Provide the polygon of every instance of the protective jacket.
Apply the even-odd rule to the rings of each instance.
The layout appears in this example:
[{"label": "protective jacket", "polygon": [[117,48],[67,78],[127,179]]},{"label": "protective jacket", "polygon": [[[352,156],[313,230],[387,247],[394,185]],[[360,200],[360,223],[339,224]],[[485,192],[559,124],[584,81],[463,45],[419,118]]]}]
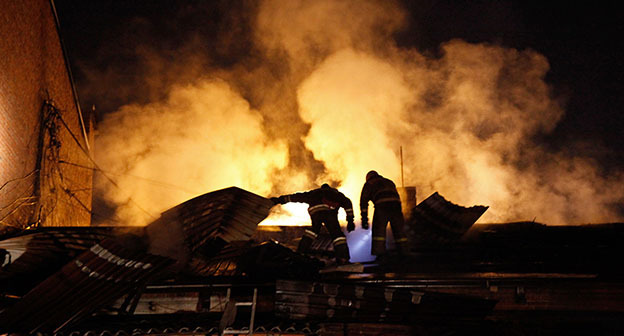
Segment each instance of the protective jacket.
[{"label": "protective jacket", "polygon": [[406,235],[404,231],[404,220],[401,207],[401,200],[395,185],[392,181],[379,175],[375,172],[371,172],[362,190],[360,200],[360,211],[362,218],[362,224],[368,223],[368,204],[371,200],[375,207],[372,224],[372,238],[371,253],[378,256],[383,255],[386,251],[386,229],[389,222],[390,224],[394,238],[398,248],[399,253],[407,254],[409,250]]},{"label": "protective jacket", "polygon": [[400,197],[395,186],[394,182],[379,175],[375,175],[366,182],[362,190],[360,201],[360,209],[362,215],[368,212],[368,202],[372,201],[375,206],[385,203],[401,203]]},{"label": "protective jacket", "polygon": [[331,211],[337,213],[339,208],[341,207],[345,209],[348,219],[353,217],[353,208],[351,200],[339,191],[336,189],[324,185],[323,187],[305,192],[297,193],[283,196],[286,202],[296,202],[309,204],[308,212],[311,215],[321,211]]},{"label": "protective jacket", "polygon": [[347,263],[350,257],[346,238],[340,227],[337,215],[340,207],[344,208],[347,215],[347,221],[353,225],[353,209],[351,200],[339,191],[325,184],[320,188],[304,192],[280,196],[279,203],[297,202],[310,204],[308,210],[312,223],[311,229],[306,229],[298,247],[298,252],[306,252],[317,237],[324,223],[333,241],[334,252],[338,263]]}]

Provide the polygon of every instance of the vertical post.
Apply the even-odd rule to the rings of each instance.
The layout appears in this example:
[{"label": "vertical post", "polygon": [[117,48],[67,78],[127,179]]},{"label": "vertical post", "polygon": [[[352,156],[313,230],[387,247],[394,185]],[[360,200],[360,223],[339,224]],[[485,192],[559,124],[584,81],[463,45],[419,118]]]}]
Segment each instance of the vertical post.
[{"label": "vertical post", "polygon": [[403,164],[403,159],[402,146],[400,146],[400,154],[401,172],[401,186],[404,187],[404,181]]},{"label": "vertical post", "polygon": [[249,330],[249,335],[253,335],[254,324],[255,320],[256,307],[258,291],[257,287],[254,288],[252,303],[251,308],[251,316]]}]

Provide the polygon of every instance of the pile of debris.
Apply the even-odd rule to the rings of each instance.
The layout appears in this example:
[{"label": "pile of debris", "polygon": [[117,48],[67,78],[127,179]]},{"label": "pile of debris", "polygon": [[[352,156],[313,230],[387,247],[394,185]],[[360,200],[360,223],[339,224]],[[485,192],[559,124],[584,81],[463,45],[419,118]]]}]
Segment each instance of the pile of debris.
[{"label": "pile of debris", "polygon": [[567,331],[594,330],[597,324],[611,332],[620,332],[617,321],[624,317],[624,290],[621,255],[624,224],[615,224],[573,227],[549,227],[536,223],[513,223],[502,225],[472,225],[488,208],[483,206],[463,207],[452,203],[435,193],[412,209],[407,225],[413,254],[408,258],[360,264],[358,269],[329,269],[325,262],[332,256],[332,244],[328,234],[321,234],[307,256],[294,251],[303,227],[287,227],[258,230],[258,223],[268,216],[273,201],[244,190],[233,187],[202,195],[170,209],[146,227],[121,227],[39,228],[0,240],[0,251],[4,257],[1,270],[0,333],[130,333],[191,334],[247,333],[308,335],[439,334],[470,331],[497,334],[521,331],[530,334],[537,330],[545,334],[562,332],[560,327],[553,327],[552,321],[565,321]]}]

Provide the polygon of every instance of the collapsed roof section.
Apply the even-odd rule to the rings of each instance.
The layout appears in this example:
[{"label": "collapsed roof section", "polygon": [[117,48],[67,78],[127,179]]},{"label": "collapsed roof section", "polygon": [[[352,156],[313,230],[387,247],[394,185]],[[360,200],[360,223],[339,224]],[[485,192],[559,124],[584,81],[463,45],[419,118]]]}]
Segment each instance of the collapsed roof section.
[{"label": "collapsed roof section", "polygon": [[67,325],[113,302],[138,286],[144,285],[150,278],[161,271],[171,263],[170,259],[148,254],[135,243],[127,244],[121,239],[106,239],[94,245],[56,273],[39,284],[13,306],[0,314],[0,324],[6,330],[32,333],[42,330],[55,332]]},{"label": "collapsed roof section", "polygon": [[162,216],[181,226],[185,234],[184,238],[189,248],[193,252],[201,248],[203,244],[215,238],[219,238],[227,242],[249,240],[256,230],[257,224],[267,217],[274,203],[265,198],[236,187],[228,188],[208,193],[185,202],[163,213]]},{"label": "collapsed roof section", "polygon": [[236,241],[248,241],[254,233],[259,222],[267,217],[271,208],[274,204],[270,200],[247,191],[236,187],[231,187],[202,195],[185,202],[163,213],[160,218],[148,225],[145,230],[149,241],[150,253],[169,257],[177,260],[180,268],[195,254],[201,254],[205,256],[214,256],[228,243]]},{"label": "collapsed roof section", "polygon": [[0,251],[6,251],[4,262],[0,261],[4,267],[0,268],[0,282],[5,290],[18,295],[24,294],[38,283],[51,275],[68,262],[95,244],[106,238],[114,237],[122,231],[126,231],[126,228],[99,227],[45,227],[34,230],[27,230],[16,236],[0,241]]},{"label": "collapsed roof section", "polygon": [[407,227],[410,235],[413,241],[419,243],[441,243],[455,241],[462,237],[470,228],[483,214],[489,206],[480,206],[464,207],[448,201],[436,192],[435,192],[412,209],[411,215],[407,223]]},{"label": "collapsed roof section", "polygon": [[[360,274],[320,273],[315,262],[274,241],[258,244],[246,239],[245,227],[253,227],[269,213],[270,201],[236,188],[229,188],[196,198],[167,212],[156,222],[131,234],[114,234],[112,239],[76,235],[77,242],[63,235],[64,249],[84,252],[25,296],[14,298],[0,316],[0,332],[26,331],[85,330],[92,334],[93,326],[111,328],[110,321],[127,326],[125,333],[136,332],[134,325],[144,329],[145,310],[150,310],[150,326],[174,322],[181,326],[201,319],[202,330],[209,330],[219,322],[212,314],[224,313],[221,298],[229,297],[244,303],[251,295],[235,291],[260,286],[258,312],[265,312],[264,321],[296,322],[329,321],[342,327],[322,332],[340,335],[353,333],[408,334],[429,324],[435,327],[457,323],[457,330],[473,324],[479,326],[483,317],[526,322],[543,315],[545,320],[567,315],[566,323],[574,322],[584,315],[585,330],[605,320],[620,324],[622,313],[621,256],[622,225],[581,228],[544,227],[536,224],[493,227],[476,225],[456,243],[432,247],[414,243],[415,256],[376,267],[372,264]],[[424,214],[418,223],[428,238],[453,239],[474,223],[487,207],[464,208],[445,201],[440,195],[422,203]],[[169,278],[154,277],[162,271],[172,271],[171,260],[163,257],[171,245],[181,246],[187,260],[181,269],[199,277],[194,278],[180,272]],[[255,235],[256,241],[275,239],[286,244],[295,242],[301,235],[302,226],[278,231],[258,230]],[[451,226],[453,235],[443,235],[444,229],[432,230],[430,225]],[[319,255],[331,247],[321,238],[318,243]],[[400,321],[407,321],[414,329],[397,330]],[[142,266],[148,263],[155,266],[149,275]],[[188,237],[194,230],[200,230],[203,237]],[[152,311],[153,301],[167,304]],[[363,325],[361,330],[348,329],[355,323]],[[573,252],[569,249],[571,237],[576,238]],[[385,329],[379,332],[371,331],[374,324]],[[82,318],[97,310],[97,318]],[[171,306],[180,311],[164,315],[163,310],[172,311]],[[542,323],[535,323],[534,330],[541,330]],[[135,311],[136,306],[145,307],[142,313]],[[562,261],[576,265],[561,267]],[[569,325],[567,330],[576,330],[576,325]],[[87,249],[90,239],[97,242]],[[118,307],[109,302],[117,298]],[[115,311],[121,315],[104,315]],[[186,215],[197,218],[187,221]]]},{"label": "collapsed roof section", "polygon": [[[160,218],[143,229],[125,230],[94,228],[59,228],[54,231],[41,230],[1,242],[9,249],[22,253],[1,271],[8,277],[16,272],[3,272],[11,268],[33,268],[55,255],[65,262],[55,264],[50,276],[39,280],[31,290],[0,314],[0,324],[4,329],[0,331],[18,331],[22,332],[57,331],[87,315],[101,309],[167,271],[175,274],[187,267],[189,260],[203,260],[205,265],[206,261],[222,252],[222,260],[228,260],[228,265],[218,265],[214,270],[214,276],[239,275],[253,266],[271,264],[283,266],[286,259],[295,261],[294,252],[278,246],[237,248],[233,243],[240,241],[249,241],[258,223],[267,217],[273,202],[265,198],[235,187],[231,187],[199,196],[164,212]],[[223,250],[230,243],[230,249]]]}]

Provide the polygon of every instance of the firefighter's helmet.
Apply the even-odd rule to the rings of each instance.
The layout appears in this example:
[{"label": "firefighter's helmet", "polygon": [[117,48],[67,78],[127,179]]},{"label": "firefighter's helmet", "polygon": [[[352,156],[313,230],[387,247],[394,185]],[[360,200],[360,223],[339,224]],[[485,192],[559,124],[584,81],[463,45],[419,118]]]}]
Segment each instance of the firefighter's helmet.
[{"label": "firefighter's helmet", "polygon": [[366,176],[366,181],[368,181],[372,178],[376,176],[380,176],[379,175],[376,171],[372,170],[368,172]]}]

